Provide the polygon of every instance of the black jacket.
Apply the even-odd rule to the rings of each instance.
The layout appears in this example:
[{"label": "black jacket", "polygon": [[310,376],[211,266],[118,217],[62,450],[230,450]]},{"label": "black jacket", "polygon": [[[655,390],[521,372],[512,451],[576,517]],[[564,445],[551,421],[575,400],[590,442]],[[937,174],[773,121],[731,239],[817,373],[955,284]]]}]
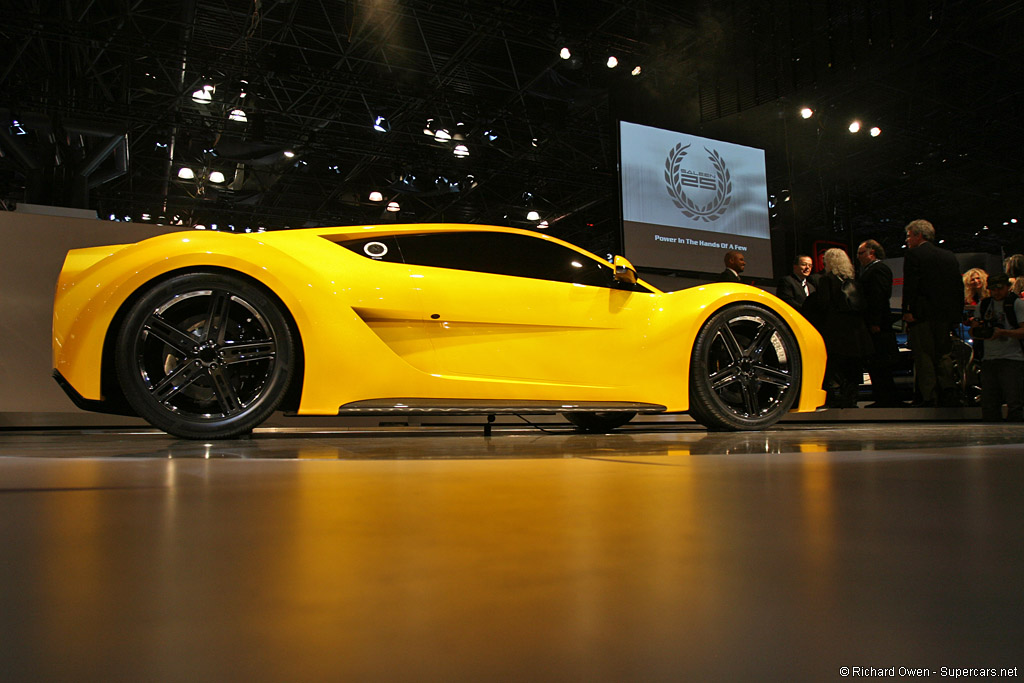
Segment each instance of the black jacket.
[{"label": "black jacket", "polygon": [[863,267],[857,281],[867,305],[864,315],[868,327],[877,326],[883,330],[888,329],[892,322],[893,317],[891,312],[890,301],[893,283],[893,275],[889,266],[880,261],[874,261]]},{"label": "black jacket", "polygon": [[902,307],[903,313],[910,312],[917,321],[932,321],[944,323],[960,322],[963,308],[963,283],[958,262],[954,254],[926,240],[915,248],[910,248],[904,258],[904,281]]},{"label": "black jacket", "polygon": [[823,275],[818,279],[816,291],[806,299],[802,311],[807,318],[818,330],[824,339],[829,357],[861,358],[871,354],[872,342],[862,313],[848,310],[845,306],[846,298],[842,290],[843,281],[838,275]]},{"label": "black jacket", "polygon": [[[789,274],[782,278],[777,285],[776,294],[777,297],[799,310],[807,297],[801,285],[801,281],[795,274]],[[807,283],[809,293],[813,293],[815,289],[809,276]]]},{"label": "black jacket", "polygon": [[737,283],[741,282],[741,278],[730,269],[726,268],[723,272],[719,274],[715,281],[716,282],[732,282]]}]

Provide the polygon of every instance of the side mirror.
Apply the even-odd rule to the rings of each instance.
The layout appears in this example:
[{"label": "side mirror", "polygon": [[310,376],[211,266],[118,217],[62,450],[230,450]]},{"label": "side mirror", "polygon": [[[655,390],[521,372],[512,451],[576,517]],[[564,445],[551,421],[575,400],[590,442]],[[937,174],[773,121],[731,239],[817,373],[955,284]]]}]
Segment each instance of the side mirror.
[{"label": "side mirror", "polygon": [[619,255],[615,255],[612,262],[614,269],[614,277],[616,281],[623,282],[632,285],[637,283],[637,274],[635,269],[631,263],[624,257]]}]

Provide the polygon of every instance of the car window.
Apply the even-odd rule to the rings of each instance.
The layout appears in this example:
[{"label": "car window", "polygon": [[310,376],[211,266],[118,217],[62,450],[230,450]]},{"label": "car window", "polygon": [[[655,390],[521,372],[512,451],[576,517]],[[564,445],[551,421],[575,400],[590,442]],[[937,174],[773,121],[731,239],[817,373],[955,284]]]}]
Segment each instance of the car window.
[{"label": "car window", "polygon": [[[613,288],[623,288],[621,284],[615,281],[613,268],[577,252],[549,241],[516,234],[489,232],[453,232],[410,235],[402,235],[397,238],[403,257],[408,264],[428,266]],[[625,285],[625,288],[647,291],[644,287]]]},{"label": "car window", "polygon": [[402,263],[402,257],[394,237],[388,236],[375,236],[368,238],[351,239],[326,237],[326,238],[362,256],[375,260],[397,263]]}]

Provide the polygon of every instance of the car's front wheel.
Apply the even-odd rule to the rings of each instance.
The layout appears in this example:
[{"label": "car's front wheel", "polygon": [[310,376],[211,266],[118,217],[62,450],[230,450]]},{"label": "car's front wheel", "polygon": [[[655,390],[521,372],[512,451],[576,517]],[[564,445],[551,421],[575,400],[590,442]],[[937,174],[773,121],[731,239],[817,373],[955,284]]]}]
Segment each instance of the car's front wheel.
[{"label": "car's front wheel", "polygon": [[733,304],[722,309],[711,316],[698,333],[693,347],[690,371],[690,415],[711,430],[755,430],[771,426],[790,410],[799,393],[802,373],[799,347],[793,334],[777,314],[767,309],[751,304]]},{"label": "car's front wheel", "polygon": [[153,287],[134,303],[123,322],[117,338],[116,364],[119,381],[128,403],[141,417],[168,433],[184,438],[201,439],[229,438],[247,433],[271,415],[287,392],[294,353],[294,339],[279,305],[257,285],[233,274],[195,273],[176,276]]}]

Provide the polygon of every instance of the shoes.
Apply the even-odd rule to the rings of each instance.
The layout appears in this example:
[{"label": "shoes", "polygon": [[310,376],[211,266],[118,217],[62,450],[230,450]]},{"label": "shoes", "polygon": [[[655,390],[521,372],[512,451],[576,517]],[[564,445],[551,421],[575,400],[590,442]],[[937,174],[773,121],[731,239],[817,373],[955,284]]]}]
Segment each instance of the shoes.
[{"label": "shoes", "polygon": [[877,401],[867,405],[866,408],[904,408],[909,406],[905,402],[899,401]]}]

